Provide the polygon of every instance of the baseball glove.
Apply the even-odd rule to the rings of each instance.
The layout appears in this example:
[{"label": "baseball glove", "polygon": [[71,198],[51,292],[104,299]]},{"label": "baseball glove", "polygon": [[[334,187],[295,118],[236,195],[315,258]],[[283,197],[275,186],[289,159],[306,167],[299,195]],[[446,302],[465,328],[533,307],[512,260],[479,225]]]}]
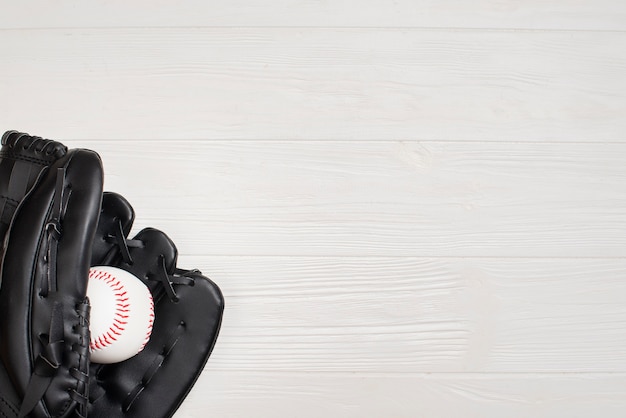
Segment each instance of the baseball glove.
[{"label": "baseball glove", "polygon": [[87,413],[89,358],[89,305],[86,294],[90,258],[102,200],[103,172],[99,156],[91,151],[79,149],[69,150],[60,143],[13,132],[3,135],[0,153],[0,194],[3,205],[0,219],[3,244],[1,252],[0,325],[0,358],[4,367],[0,373],[1,409],[5,416],[60,417],[84,417]]},{"label": "baseball glove", "polygon": [[[0,158],[0,231],[0,239],[7,235],[1,256],[0,322],[0,416],[67,417],[171,417],[181,404],[201,372],[216,341],[221,322],[224,304],[219,288],[198,271],[178,269],[176,246],[163,232],[151,228],[145,229],[132,239],[127,239],[134,219],[134,210],[124,198],[114,193],[102,193],[102,169],[97,153],[85,150],[69,150],[60,143],[9,131],[3,137]],[[89,306],[85,296],[89,265],[111,265],[127,270],[144,281],[152,293],[155,304],[155,319],[151,338],[143,351],[125,362],[107,365],[89,364],[88,331]]]},{"label": "baseball glove", "polygon": [[132,239],[127,238],[134,219],[134,210],[121,195],[107,192],[103,197],[102,210],[91,261],[92,265],[111,265],[126,270],[142,280],[152,292],[155,309],[155,319],[150,340],[139,354],[121,363],[103,365],[91,364],[89,416],[101,418],[132,417],[171,417],[184,399],[200,374],[215,344],[220,327],[224,305],[223,297],[218,287],[197,270],[183,270],[176,266],[178,253],[175,244],[162,232],[152,228],[143,229]]}]

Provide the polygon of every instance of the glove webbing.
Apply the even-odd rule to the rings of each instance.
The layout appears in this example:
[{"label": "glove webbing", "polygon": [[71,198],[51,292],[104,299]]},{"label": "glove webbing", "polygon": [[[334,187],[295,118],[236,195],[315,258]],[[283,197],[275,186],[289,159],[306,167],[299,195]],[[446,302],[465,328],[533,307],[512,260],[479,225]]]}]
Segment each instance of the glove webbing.
[{"label": "glove webbing", "polygon": [[[78,315],[79,321],[76,330],[81,337],[80,343],[72,345],[72,351],[76,353],[81,357],[79,367],[85,370],[88,370],[89,354],[89,349],[90,335],[89,326],[90,306],[87,299],[76,307],[76,311]],[[70,390],[70,396],[78,405],[75,411],[77,416],[83,418],[87,416],[87,409],[89,394],[89,375],[85,372],[76,368],[71,368],[70,373],[77,381],[77,387]]]},{"label": "glove webbing", "polygon": [[[61,364],[65,342],[63,341],[64,324],[62,308],[59,304],[55,303],[52,310],[49,335],[43,334],[39,336],[43,348],[35,362],[34,371],[25,390],[25,395],[21,405],[18,417],[22,418],[32,411],[39,401],[44,395],[57,372]],[[78,387],[69,389],[70,396],[77,405],[76,414],[80,417],[86,417],[88,400],[89,380],[88,374],[76,368],[72,368],[69,373],[78,381]],[[87,359],[89,338],[89,324],[87,319],[90,308],[88,302],[84,301],[75,307],[79,318],[79,323],[76,330],[80,333],[82,342],[71,347],[73,351],[79,354],[83,359]]]}]

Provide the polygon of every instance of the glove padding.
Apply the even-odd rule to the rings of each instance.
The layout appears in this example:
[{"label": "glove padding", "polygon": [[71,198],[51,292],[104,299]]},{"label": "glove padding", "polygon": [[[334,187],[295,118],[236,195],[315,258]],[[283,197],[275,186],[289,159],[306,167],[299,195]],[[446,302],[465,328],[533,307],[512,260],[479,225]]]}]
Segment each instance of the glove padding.
[{"label": "glove padding", "polygon": [[101,161],[96,152],[80,149],[68,150],[59,143],[14,132],[3,135],[0,166],[0,192],[3,203],[0,232],[4,243],[1,256],[0,320],[0,356],[4,369],[0,374],[0,387],[5,415],[24,417],[81,417],[87,414],[89,347],[89,306],[86,294],[89,263],[101,205],[103,177]]},{"label": "glove padding", "polygon": [[155,418],[172,416],[184,399],[202,371],[216,341],[220,327],[224,305],[223,297],[218,287],[196,270],[183,270],[176,267],[178,253],[174,243],[161,231],[151,228],[143,229],[132,239],[127,238],[134,219],[134,211],[128,202],[120,195],[106,192],[103,197],[102,209],[92,257],[92,265],[108,265],[124,269],[141,279],[153,294],[155,317],[151,338],[143,350],[135,356],[121,363],[102,365],[92,363],[91,368],[89,417],[102,418],[131,417]]}]

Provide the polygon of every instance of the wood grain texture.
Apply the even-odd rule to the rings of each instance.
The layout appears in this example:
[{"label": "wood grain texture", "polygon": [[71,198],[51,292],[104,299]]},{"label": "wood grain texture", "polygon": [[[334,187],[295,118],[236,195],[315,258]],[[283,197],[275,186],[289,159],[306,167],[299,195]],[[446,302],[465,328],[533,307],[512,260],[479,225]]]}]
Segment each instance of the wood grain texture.
[{"label": "wood grain texture", "polygon": [[175,417],[334,418],[623,418],[626,404],[626,102],[626,2],[614,0],[443,0],[229,1],[137,2],[29,0],[7,3],[0,14],[0,125],[95,150],[103,156],[107,189],[123,193],[137,209],[136,230],[149,225],[165,230],[180,247],[180,267],[198,267],[220,285],[227,299],[221,336],[202,376]]},{"label": "wood grain texture", "polygon": [[626,280],[626,259],[545,259],[366,257],[216,257],[182,255],[179,265],[199,268],[222,287],[227,303],[222,331],[208,368],[228,372],[283,371],[315,374],[321,372],[430,373],[453,372],[505,372],[535,373],[552,372],[626,372]]},{"label": "wood grain texture", "polygon": [[596,416],[607,418],[622,418],[626,405],[623,394],[626,390],[626,378],[625,374],[605,375],[483,375],[467,374],[435,375],[395,374],[372,375],[355,373],[333,374],[283,373],[234,373],[209,370],[200,379],[198,388],[193,390],[176,417],[203,418],[208,414],[228,418],[252,417],[259,418],[289,417],[308,418],[330,417],[337,418],[387,417],[400,418],[470,418],[503,417],[517,418],[540,417],[586,418]]},{"label": "wood grain texture", "polygon": [[382,139],[482,141],[623,142],[626,138],[626,32],[445,31],[441,30],[297,28],[237,28],[155,29],[80,30],[21,30],[0,32],[2,96],[11,99],[0,102],[1,121],[4,126],[60,138],[91,139],[194,139],[377,140]]},{"label": "wood grain texture", "polygon": [[626,176],[626,144],[577,144],[505,143],[377,142],[187,141],[164,142],[66,141],[70,145],[91,148],[102,154],[106,175],[106,189],[122,192],[137,208],[139,226],[154,225],[170,232],[185,254],[229,255],[408,256],[607,257],[626,256]]},{"label": "wood grain texture", "polygon": [[276,0],[270,3],[246,0],[233,0],[226,2],[210,2],[199,0],[186,0],[182,2],[173,2],[164,0],[138,1],[123,3],[101,0],[85,2],[74,0],[59,0],[52,2],[41,0],[18,1],[0,15],[0,28],[25,28],[128,27],[169,27],[173,26],[194,27],[214,26],[221,27],[273,27],[277,26],[300,27],[386,27],[467,28],[621,30],[626,30],[626,4],[617,0],[553,0],[549,1],[535,0],[477,0],[469,2],[462,0],[353,0],[316,1]]}]

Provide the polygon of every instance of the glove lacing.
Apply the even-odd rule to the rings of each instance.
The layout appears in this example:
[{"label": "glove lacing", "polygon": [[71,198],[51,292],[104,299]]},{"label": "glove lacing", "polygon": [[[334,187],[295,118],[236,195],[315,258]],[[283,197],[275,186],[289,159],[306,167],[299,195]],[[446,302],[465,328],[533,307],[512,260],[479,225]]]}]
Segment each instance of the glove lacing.
[{"label": "glove lacing", "polygon": [[[114,245],[113,249],[117,249],[123,260],[128,264],[132,265],[133,263],[129,248],[144,248],[144,243],[140,240],[128,239],[123,229],[122,221],[118,218],[114,234],[110,234],[105,237],[105,241]],[[104,259],[109,261],[111,261],[109,256]],[[114,254],[115,250],[110,253]],[[106,260],[104,264],[107,264]]]},{"label": "glove lacing", "polygon": [[41,287],[40,295],[46,297],[49,292],[57,292],[57,280],[56,263],[58,243],[62,235],[62,224],[61,220],[64,215],[71,192],[71,186],[64,183],[65,177],[65,168],[58,168],[57,174],[54,199],[51,214],[51,218],[47,223],[45,227],[47,235],[47,253],[44,258],[47,268],[47,273]]},{"label": "glove lacing", "polygon": [[[159,267],[156,274],[148,275],[146,279],[159,282],[162,284],[165,291],[171,301],[176,303],[180,300],[176,293],[173,285],[184,285],[193,286],[195,283],[195,278],[202,275],[198,269],[187,270],[174,267],[173,273],[169,273],[166,263],[165,257],[161,254],[158,261]],[[125,263],[132,265],[133,261],[129,248],[145,248],[144,242],[138,239],[130,239],[126,238],[121,220],[118,219],[114,234],[110,234],[105,237],[106,241],[116,246],[120,255]]]},{"label": "glove lacing", "polygon": [[14,131],[8,131],[3,134],[1,141],[0,158],[0,164],[4,176],[8,176],[8,187],[0,196],[0,240],[6,235],[16,209],[25,196],[30,190],[42,170],[50,165],[55,160],[66,154],[68,148],[57,142]]},{"label": "glove lacing", "polygon": [[[49,334],[39,334],[39,339],[43,349],[35,361],[33,372],[27,386],[18,417],[23,418],[34,409],[36,405],[44,395],[62,363],[65,344],[64,337],[64,329],[63,310],[59,303],[55,303],[52,310]],[[77,406],[75,411],[77,416],[82,417],[86,416],[88,396],[88,374],[74,367],[68,371],[81,384],[85,393],[79,393],[74,387],[68,390],[71,399]],[[71,349],[86,358],[89,338],[89,326],[87,318],[89,314],[89,305],[86,301],[75,307],[79,317],[79,323],[76,330],[81,336],[82,344],[77,344]]]},{"label": "glove lacing", "polygon": [[19,418],[25,417],[36,405],[45,393],[58,369],[60,367],[63,350],[63,318],[61,310],[58,303],[53,306],[50,325],[50,331],[49,335],[43,334],[39,336],[40,341],[43,347],[42,351],[35,361],[33,373],[26,388],[24,397],[19,414]]},{"label": "glove lacing", "polygon": [[[59,303],[55,302],[52,309],[49,334],[40,334],[39,338],[42,348],[41,352],[35,360],[33,372],[26,388],[19,414],[19,418],[24,417],[34,409],[36,405],[43,397],[62,363],[65,346],[63,308]],[[46,272],[43,276],[39,295],[46,298],[50,292],[57,292],[57,272],[56,268],[58,243],[62,235],[62,221],[71,193],[71,186],[65,184],[65,169],[58,167],[53,202],[50,218],[45,227],[47,238],[47,248],[44,260],[46,267]],[[89,340],[89,305],[86,300],[75,307],[79,320],[74,329],[80,336],[81,343],[73,345],[72,350],[84,359],[87,355]],[[68,371],[81,384],[84,393],[79,393],[74,387],[68,390],[71,398],[78,406],[76,412],[78,416],[86,416],[88,374],[74,367]]]},{"label": "glove lacing", "polygon": [[175,268],[173,274],[168,273],[164,255],[159,255],[159,269],[157,274],[153,276],[147,276],[148,280],[156,281],[162,283],[163,286],[170,300],[175,303],[179,302],[179,298],[174,289],[173,284],[193,286],[195,283],[195,276],[201,275],[200,271],[195,269],[193,270],[186,270]]}]

